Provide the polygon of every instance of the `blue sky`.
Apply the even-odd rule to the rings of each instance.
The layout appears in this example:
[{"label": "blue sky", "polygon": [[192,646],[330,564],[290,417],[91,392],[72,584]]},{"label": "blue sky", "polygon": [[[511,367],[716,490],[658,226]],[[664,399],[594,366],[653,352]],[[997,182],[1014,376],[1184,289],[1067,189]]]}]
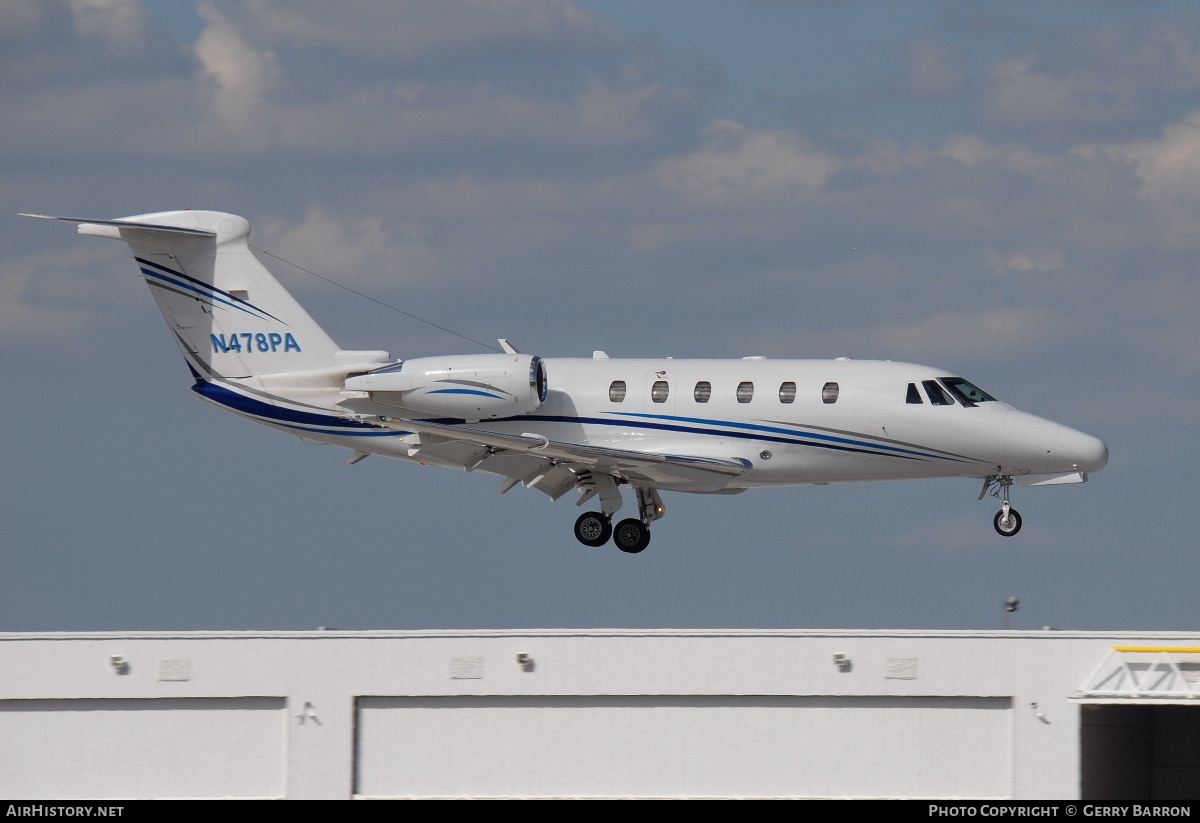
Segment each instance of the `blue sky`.
[{"label": "blue sky", "polygon": [[[576,508],[519,490],[497,497],[492,479],[374,459],[347,468],[345,453],[258,428],[194,400],[186,369],[123,247],[13,217],[0,231],[0,352],[5,374],[0,630],[606,627],[988,628],[1001,626],[1003,598],[1021,596],[1017,628],[1192,629],[1194,459],[1199,418],[1200,14],[1182,2],[461,2],[138,2],[134,0],[11,0],[0,7],[0,193],[7,210],[110,217],[175,208],[214,208],[248,216],[256,246],[481,341],[502,336],[539,355],[852,357],[925,362],[967,377],[1013,405],[1102,437],[1114,457],[1086,486],[1018,492],[1025,530],[1009,541],[991,532],[992,506],[969,480],[770,490],[731,498],[673,495],[644,555],[582,549],[569,534]],[[387,349],[401,358],[472,351],[472,345],[273,262],[271,267],[346,348]]]}]

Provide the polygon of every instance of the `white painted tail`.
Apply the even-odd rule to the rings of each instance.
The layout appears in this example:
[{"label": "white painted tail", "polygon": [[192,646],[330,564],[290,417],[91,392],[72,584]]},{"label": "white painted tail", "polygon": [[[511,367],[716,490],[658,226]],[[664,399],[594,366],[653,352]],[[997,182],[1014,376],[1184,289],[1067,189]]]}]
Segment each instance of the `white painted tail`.
[{"label": "white painted tail", "polygon": [[139,215],[115,220],[39,217],[77,223],[79,234],[123,240],[131,247],[135,259],[188,363],[202,379],[235,378],[331,368],[337,361],[338,346],[250,251],[248,244],[250,225],[245,218],[221,212],[188,210]]}]

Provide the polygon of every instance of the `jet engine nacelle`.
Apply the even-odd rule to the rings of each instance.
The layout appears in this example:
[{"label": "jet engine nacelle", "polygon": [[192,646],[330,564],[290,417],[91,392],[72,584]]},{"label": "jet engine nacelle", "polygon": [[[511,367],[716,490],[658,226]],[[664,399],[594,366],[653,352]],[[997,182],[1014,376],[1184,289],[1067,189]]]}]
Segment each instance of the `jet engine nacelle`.
[{"label": "jet engine nacelle", "polygon": [[413,359],[384,369],[348,378],[345,383],[345,390],[368,392],[373,402],[403,409],[414,413],[470,420],[490,419],[530,413],[538,409],[546,399],[547,387],[545,367],[540,357],[520,354],[496,354],[434,357]]}]

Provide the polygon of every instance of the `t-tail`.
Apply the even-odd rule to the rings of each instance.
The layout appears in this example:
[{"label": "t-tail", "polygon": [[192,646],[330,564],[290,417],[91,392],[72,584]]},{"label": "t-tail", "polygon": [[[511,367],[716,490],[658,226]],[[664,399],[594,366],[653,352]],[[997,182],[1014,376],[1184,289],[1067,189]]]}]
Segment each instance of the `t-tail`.
[{"label": "t-tail", "polygon": [[189,365],[202,379],[233,378],[322,369],[335,365],[338,346],[251,252],[248,245],[250,225],[246,218],[214,211],[176,211],[141,215],[115,220],[48,218],[78,223],[79,234],[123,240],[130,246],[136,262]]},{"label": "t-tail", "polygon": [[95,219],[23,215],[78,224],[79,234],[121,240],[126,242],[196,380],[195,390],[208,400],[263,423],[291,430],[324,431],[362,426],[336,404],[346,374],[376,368],[390,360],[387,351],[343,351],[252,253],[247,242],[251,224],[243,217],[220,212],[187,210],[138,215],[119,219]]}]

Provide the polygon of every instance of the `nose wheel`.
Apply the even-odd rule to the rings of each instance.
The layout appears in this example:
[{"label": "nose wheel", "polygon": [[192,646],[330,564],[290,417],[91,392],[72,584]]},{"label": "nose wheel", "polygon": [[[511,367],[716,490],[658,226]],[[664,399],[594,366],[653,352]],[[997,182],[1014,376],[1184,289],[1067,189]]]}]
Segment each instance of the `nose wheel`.
[{"label": "nose wheel", "polygon": [[1005,503],[1005,507],[994,516],[994,527],[997,533],[1002,536],[1009,537],[1016,535],[1020,530],[1022,525],[1022,518],[1018,511]]},{"label": "nose wheel", "polygon": [[995,475],[985,479],[983,487],[979,496],[980,501],[990,490],[993,495],[1001,500],[1001,509],[995,516],[993,522],[995,531],[1000,535],[1006,537],[1013,537],[1020,531],[1023,522],[1021,516],[1017,510],[1011,506],[1009,499],[1009,492],[1012,485],[1012,477],[1007,475]]}]

